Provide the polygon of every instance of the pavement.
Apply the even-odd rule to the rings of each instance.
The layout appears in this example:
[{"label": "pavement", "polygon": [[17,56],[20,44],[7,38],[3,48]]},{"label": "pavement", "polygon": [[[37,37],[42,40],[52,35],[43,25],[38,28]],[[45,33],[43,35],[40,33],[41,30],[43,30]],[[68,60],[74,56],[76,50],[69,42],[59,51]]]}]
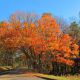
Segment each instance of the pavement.
[{"label": "pavement", "polygon": [[35,76],[31,73],[27,73],[29,74],[25,73],[28,71],[24,69],[14,69],[12,70],[4,71],[0,72],[0,80],[48,80],[46,79],[45,79]]},{"label": "pavement", "polygon": [[18,75],[2,75],[1,77],[0,75],[0,80],[47,80],[45,79],[39,78],[34,76],[30,76]]}]

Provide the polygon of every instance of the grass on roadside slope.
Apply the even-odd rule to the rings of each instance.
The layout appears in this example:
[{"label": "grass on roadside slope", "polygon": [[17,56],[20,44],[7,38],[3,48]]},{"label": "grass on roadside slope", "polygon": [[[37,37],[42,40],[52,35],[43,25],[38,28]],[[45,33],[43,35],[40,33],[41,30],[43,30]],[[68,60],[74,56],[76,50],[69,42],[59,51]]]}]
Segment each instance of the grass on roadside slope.
[{"label": "grass on roadside slope", "polygon": [[63,77],[56,76],[44,74],[35,73],[34,75],[33,73],[33,76],[40,77],[42,78],[54,80],[54,79],[57,80],[69,80],[67,78],[63,76]]},{"label": "grass on roadside slope", "polygon": [[14,69],[10,66],[0,66],[0,71],[4,71]]},{"label": "grass on roadside slope", "polygon": [[36,74],[32,74],[35,76],[48,79],[53,80],[80,80],[80,76],[67,76],[69,77],[61,76],[57,76],[44,74],[34,73]]}]

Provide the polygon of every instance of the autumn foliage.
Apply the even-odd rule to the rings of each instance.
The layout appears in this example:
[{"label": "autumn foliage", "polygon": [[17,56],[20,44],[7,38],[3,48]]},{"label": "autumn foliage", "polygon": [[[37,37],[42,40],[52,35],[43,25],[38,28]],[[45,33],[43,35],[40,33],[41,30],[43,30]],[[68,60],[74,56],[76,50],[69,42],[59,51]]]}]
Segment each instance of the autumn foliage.
[{"label": "autumn foliage", "polygon": [[67,34],[62,33],[58,24],[57,24],[55,19],[49,14],[44,14],[44,15],[36,20],[32,21],[30,19],[26,20],[22,20],[18,19],[16,15],[11,17],[11,20],[8,22],[1,22],[0,25],[0,49],[3,53],[3,51],[8,53],[13,53],[18,51],[18,50],[22,51],[25,55],[26,56],[26,60],[29,59],[30,59],[30,60],[35,62],[35,64],[37,63],[36,60],[41,60],[41,64],[46,62],[47,61],[63,63],[68,65],[72,65],[74,63],[71,59],[71,58],[79,56],[78,55],[78,45],[76,45],[71,37]]}]

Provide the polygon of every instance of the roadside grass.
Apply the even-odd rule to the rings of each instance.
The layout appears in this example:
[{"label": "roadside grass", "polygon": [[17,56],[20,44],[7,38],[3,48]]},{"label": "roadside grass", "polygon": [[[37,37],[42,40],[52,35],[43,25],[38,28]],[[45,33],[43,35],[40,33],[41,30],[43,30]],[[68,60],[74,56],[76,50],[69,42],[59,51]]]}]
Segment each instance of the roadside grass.
[{"label": "roadside grass", "polygon": [[49,75],[45,74],[41,74],[37,73],[38,74],[33,74],[34,76],[39,77],[50,80],[68,80],[66,77],[62,76],[63,77],[57,76]]},{"label": "roadside grass", "polygon": [[0,71],[10,70],[13,69],[11,66],[0,66]]},{"label": "roadside grass", "polygon": [[49,80],[80,80],[80,75],[76,76],[77,75],[73,76],[57,76],[44,74],[43,74],[36,73],[32,75],[38,77],[39,77]]},{"label": "roadside grass", "polygon": [[68,79],[66,80],[80,80],[80,75],[75,75],[73,76],[69,76],[65,77]]}]

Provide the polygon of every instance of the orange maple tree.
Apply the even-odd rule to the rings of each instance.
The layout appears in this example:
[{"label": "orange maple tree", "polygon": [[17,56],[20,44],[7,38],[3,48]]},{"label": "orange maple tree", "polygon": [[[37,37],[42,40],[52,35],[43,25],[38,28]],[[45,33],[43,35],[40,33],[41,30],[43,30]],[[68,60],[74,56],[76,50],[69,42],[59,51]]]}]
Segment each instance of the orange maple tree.
[{"label": "orange maple tree", "polygon": [[30,23],[27,22],[29,21],[23,21],[23,22],[16,20],[15,16],[14,18],[13,16],[14,20],[12,19],[12,21],[8,22],[6,22],[0,23],[0,49],[6,51],[12,52],[16,52],[17,50],[21,50],[21,51],[26,54],[25,55],[33,60],[33,59],[37,59],[36,58],[35,56],[42,55],[41,59],[42,58],[45,62],[45,58],[46,59],[48,60],[48,56],[47,58],[44,57],[44,55],[47,55],[47,52],[50,51],[51,59],[50,57],[51,61],[53,61],[60,62],[65,64],[72,65],[73,63],[73,61],[69,59],[71,58],[79,56],[78,55],[78,46],[74,43],[72,38],[67,34],[63,34],[60,29],[60,28],[56,22],[56,20],[49,14],[45,14],[40,18],[34,22]]}]

